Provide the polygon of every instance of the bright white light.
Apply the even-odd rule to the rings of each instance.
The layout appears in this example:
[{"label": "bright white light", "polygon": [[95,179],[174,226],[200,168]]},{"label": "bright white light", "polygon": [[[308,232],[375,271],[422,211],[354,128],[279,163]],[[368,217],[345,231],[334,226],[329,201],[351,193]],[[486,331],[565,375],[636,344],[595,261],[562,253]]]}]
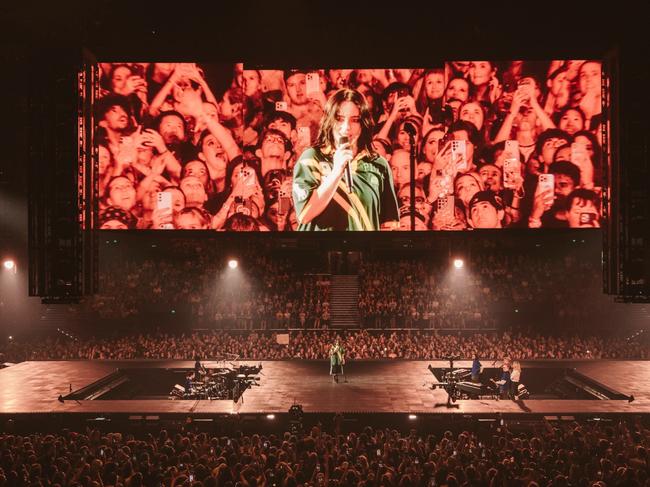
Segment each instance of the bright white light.
[{"label": "bright white light", "polygon": [[274,420],[275,419],[275,415],[273,414],[268,414],[267,413],[266,418],[270,420]]},{"label": "bright white light", "polygon": [[238,261],[234,259],[230,259],[232,260],[229,260],[228,265],[230,269],[234,269],[237,268],[238,264]]},{"label": "bright white light", "polygon": [[459,269],[463,267],[464,266],[464,262],[462,259],[456,258],[458,259],[454,259],[453,264],[456,269]]},{"label": "bright white light", "polygon": [[15,267],[15,263],[13,260],[9,259],[8,259],[3,262],[3,267],[8,270],[13,270]]},{"label": "bright white light", "polygon": [[414,414],[409,414],[409,420],[413,420],[417,419],[417,416]]}]

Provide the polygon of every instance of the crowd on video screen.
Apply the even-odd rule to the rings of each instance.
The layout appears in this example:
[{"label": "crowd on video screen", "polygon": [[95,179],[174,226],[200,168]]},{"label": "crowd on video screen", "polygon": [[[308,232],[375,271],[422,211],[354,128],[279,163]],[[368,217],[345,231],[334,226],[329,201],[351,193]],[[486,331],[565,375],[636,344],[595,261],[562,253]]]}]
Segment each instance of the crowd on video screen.
[{"label": "crowd on video screen", "polygon": [[[462,230],[511,227],[522,228],[600,227],[601,223],[604,168],[601,62],[590,60],[555,60],[543,62],[450,61],[430,69],[365,69],[261,70],[239,63],[225,65],[185,63],[99,63],[94,135],[99,169],[99,229],[210,229],[218,231],[285,231],[338,228],[311,218],[332,168],[332,156],[323,149],[319,163],[304,158],[325,139],[331,109],[337,125],[341,105],[331,105],[339,90],[354,90],[360,115],[339,124],[359,125],[371,135],[358,167],[386,168],[385,174],[370,177],[381,193],[372,204],[377,217],[363,215],[344,230]],[[340,211],[364,213],[365,195],[346,194],[344,182],[340,182],[330,205],[341,204]],[[415,179],[410,177],[413,157]]]}]

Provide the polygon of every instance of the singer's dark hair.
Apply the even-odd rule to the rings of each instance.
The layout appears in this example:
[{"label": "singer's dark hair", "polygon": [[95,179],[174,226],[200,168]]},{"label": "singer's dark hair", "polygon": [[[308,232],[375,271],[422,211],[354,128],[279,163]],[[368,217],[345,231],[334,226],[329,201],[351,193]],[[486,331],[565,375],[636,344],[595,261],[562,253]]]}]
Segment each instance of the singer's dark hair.
[{"label": "singer's dark hair", "polygon": [[336,147],[336,142],[334,138],[334,129],[337,113],[340,107],[344,102],[349,101],[355,104],[359,109],[360,115],[361,133],[357,142],[357,147],[360,152],[364,150],[368,151],[373,156],[376,154],[372,146],[373,128],[373,122],[372,115],[364,96],[356,90],[344,88],[335,92],[327,101],[321,121],[316,143],[316,146],[321,149],[330,149]]}]

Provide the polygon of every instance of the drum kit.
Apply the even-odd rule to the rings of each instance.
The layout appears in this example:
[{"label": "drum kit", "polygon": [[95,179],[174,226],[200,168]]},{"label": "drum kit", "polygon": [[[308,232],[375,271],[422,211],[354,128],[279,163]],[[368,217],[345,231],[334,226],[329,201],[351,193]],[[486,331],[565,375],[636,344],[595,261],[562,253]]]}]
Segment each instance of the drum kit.
[{"label": "drum kit", "polygon": [[219,399],[228,399],[228,378],[231,372],[227,369],[207,369],[206,372],[199,375],[198,380],[189,381],[189,391],[186,391],[186,399],[206,399],[210,400]]},{"label": "drum kit", "polygon": [[238,401],[245,390],[254,385],[259,386],[259,374],[262,369],[262,364],[256,366],[244,365],[237,366],[231,363],[232,367],[222,367],[210,369],[204,368],[197,373],[188,369],[186,387],[176,384],[170,393],[170,399],[203,400],[231,400]]}]

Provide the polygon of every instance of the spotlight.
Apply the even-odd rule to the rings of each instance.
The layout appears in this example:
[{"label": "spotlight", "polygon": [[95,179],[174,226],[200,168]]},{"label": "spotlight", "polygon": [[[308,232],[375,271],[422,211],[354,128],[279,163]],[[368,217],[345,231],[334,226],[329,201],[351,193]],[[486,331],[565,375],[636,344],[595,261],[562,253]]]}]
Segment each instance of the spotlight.
[{"label": "spotlight", "polygon": [[273,414],[267,414],[266,417],[268,420],[273,420],[275,419],[275,415]]},{"label": "spotlight", "polygon": [[236,269],[238,266],[238,262],[236,259],[232,259],[228,261],[228,265],[230,269]]},{"label": "spotlight", "polygon": [[464,266],[464,262],[463,259],[457,258],[455,260],[454,258],[453,264],[456,269],[459,269],[463,267]]},{"label": "spotlight", "polygon": [[417,415],[413,414],[409,414],[409,420],[413,420],[417,419]]},{"label": "spotlight", "polygon": [[16,265],[15,266],[15,261],[11,259],[7,259],[3,261],[3,266],[5,269],[10,271],[15,269]]}]

